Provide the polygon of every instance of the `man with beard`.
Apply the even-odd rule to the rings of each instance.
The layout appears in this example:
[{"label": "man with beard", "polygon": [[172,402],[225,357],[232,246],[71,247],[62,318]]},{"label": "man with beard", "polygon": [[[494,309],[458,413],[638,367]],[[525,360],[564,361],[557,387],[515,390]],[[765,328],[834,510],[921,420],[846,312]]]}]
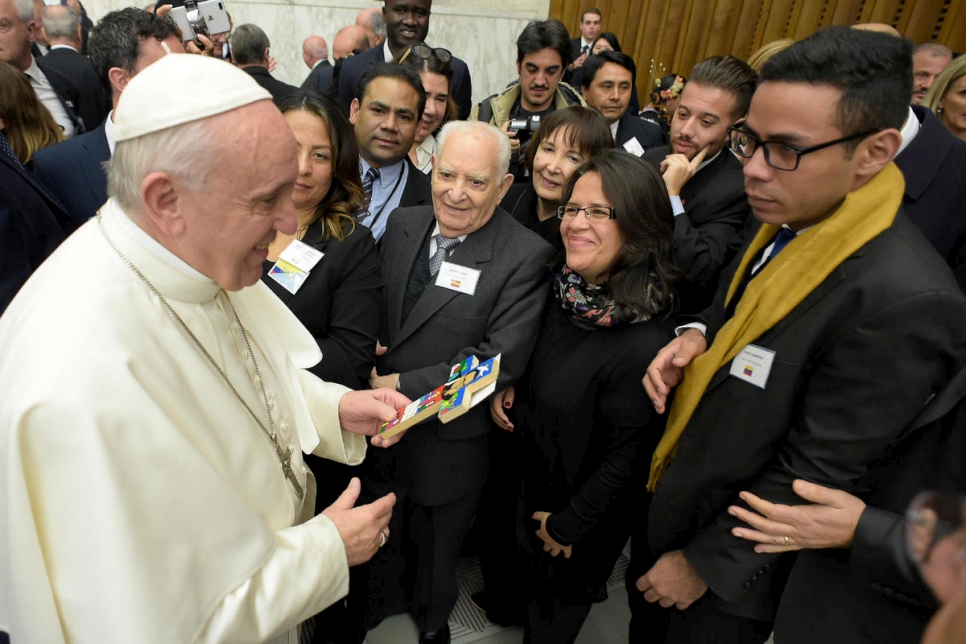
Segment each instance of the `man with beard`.
[{"label": "man with beard", "polygon": [[523,162],[530,135],[538,128],[540,119],[555,110],[572,105],[586,105],[576,90],[560,81],[570,59],[570,41],[566,27],[558,20],[552,19],[544,21],[531,21],[523,30],[517,40],[517,62],[518,80],[501,93],[490,96],[474,108],[469,118],[489,123],[504,130],[510,139],[512,152],[510,170],[517,182],[527,180],[527,172]]},{"label": "man with beard", "polygon": [[728,263],[736,250],[732,244],[751,216],[745,193],[741,163],[724,149],[728,139],[728,127],[745,117],[755,88],[757,75],[745,62],[732,56],[716,56],[699,63],[693,70],[672,119],[670,134],[671,145],[649,150],[642,158],[660,170],[667,186],[675,216],[676,259],[682,274],[679,290],[682,313],[701,312],[712,300],[720,273]]}]

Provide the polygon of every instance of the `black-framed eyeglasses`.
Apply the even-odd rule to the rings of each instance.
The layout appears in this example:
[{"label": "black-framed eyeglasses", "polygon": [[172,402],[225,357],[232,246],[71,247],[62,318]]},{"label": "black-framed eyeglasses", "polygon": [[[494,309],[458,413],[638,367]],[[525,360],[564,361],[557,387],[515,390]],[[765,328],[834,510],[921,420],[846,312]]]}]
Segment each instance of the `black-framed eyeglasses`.
[{"label": "black-framed eyeglasses", "polygon": [[602,221],[616,218],[616,212],[613,207],[593,206],[582,208],[567,205],[569,206],[561,206],[557,208],[557,215],[559,219],[574,218],[582,211],[587,219],[595,221]]},{"label": "black-framed eyeglasses", "polygon": [[836,145],[864,138],[876,133],[879,129],[872,129],[847,136],[821,144],[804,148],[786,143],[774,141],[762,141],[756,134],[744,129],[739,124],[728,127],[730,138],[730,149],[739,156],[748,159],[752,158],[758,147],[763,148],[765,161],[769,166],[782,171],[793,171],[797,169],[802,156]]},{"label": "black-framed eyeglasses", "polygon": [[446,63],[452,61],[452,53],[448,50],[444,48],[434,48],[424,43],[417,43],[410,46],[412,54],[419,58],[424,60],[434,56],[440,61]]}]

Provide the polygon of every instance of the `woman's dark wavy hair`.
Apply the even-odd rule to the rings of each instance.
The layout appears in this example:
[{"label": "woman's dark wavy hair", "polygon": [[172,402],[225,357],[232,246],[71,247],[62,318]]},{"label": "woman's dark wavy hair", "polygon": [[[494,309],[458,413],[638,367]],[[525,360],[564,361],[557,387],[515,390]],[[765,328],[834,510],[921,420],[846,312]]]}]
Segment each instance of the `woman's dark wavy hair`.
[{"label": "woman's dark wavy hair", "polygon": [[[446,78],[448,89],[447,105],[442,122],[436,132],[448,122],[456,119],[458,114],[458,107],[452,93],[452,84],[454,72],[452,65],[448,62],[441,61],[437,56],[433,55],[426,59],[422,59],[407,51],[400,62],[410,67],[420,74],[424,72],[439,74]],[[418,43],[424,45],[427,43]]]},{"label": "woman's dark wavy hair", "polygon": [[543,141],[551,137],[560,128],[566,129],[567,144],[589,155],[603,149],[614,148],[615,143],[606,119],[597,111],[583,106],[571,106],[566,108],[556,110],[544,118],[533,136],[524,156],[524,163],[529,173],[533,176],[533,166],[535,155]]},{"label": "woman's dark wavy hair", "polygon": [[278,106],[282,113],[297,110],[318,116],[326,125],[332,146],[333,178],[328,192],[316,207],[315,217],[323,222],[323,239],[334,237],[340,241],[354,229],[358,212],[366,207],[368,199],[362,187],[359,165],[359,150],[355,139],[354,130],[334,99],[310,90],[300,90],[278,101]]},{"label": "woman's dark wavy hair", "polygon": [[615,52],[622,53],[619,41],[616,35],[611,32],[601,32],[594,40],[591,44],[589,51],[592,53],[597,41],[602,39],[607,41]]},{"label": "woman's dark wavy hair", "polygon": [[674,260],[673,239],[674,222],[670,201],[664,181],[652,166],[626,151],[617,149],[606,149],[598,152],[573,173],[564,190],[563,203],[569,202],[576,182],[587,173],[597,173],[601,178],[604,194],[613,206],[623,242],[607,284],[621,314],[628,317],[644,314],[654,317],[670,315],[675,307],[676,297],[674,286],[678,276],[678,270]]}]

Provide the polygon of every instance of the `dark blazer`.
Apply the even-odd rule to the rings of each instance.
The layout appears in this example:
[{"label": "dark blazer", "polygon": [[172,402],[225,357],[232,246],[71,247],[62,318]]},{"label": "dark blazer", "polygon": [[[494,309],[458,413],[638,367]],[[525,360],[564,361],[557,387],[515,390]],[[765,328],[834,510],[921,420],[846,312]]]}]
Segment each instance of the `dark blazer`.
[{"label": "dark blazer", "polygon": [[315,221],[305,232],[302,241],[325,254],[296,293],[292,294],[267,275],[274,262],[264,262],[262,280],[283,301],[315,338],[323,354],[323,359],[309,370],[324,381],[339,383],[354,389],[367,388],[372,367],[375,363],[375,348],[381,317],[382,278],[380,258],[369,229],[359,224],[340,241],[334,238],[322,239],[322,221]]},{"label": "dark blazer", "polygon": [[956,139],[926,107],[915,105],[912,108],[921,125],[919,132],[906,149],[896,157],[895,162],[905,176],[906,186],[903,203],[906,214],[921,230],[952,269],[961,287],[966,291],[966,142]]},{"label": "dark blazer", "polygon": [[98,128],[91,132],[40,150],[35,155],[33,161],[33,171],[37,179],[62,203],[77,226],[90,219],[107,200],[107,180],[103,165],[111,156],[105,132],[105,125],[103,122]]},{"label": "dark blazer", "polygon": [[245,72],[252,76],[257,83],[271,94],[273,99],[277,103],[282,99],[298,91],[298,88],[278,80],[271,75],[266,68],[255,65],[251,65],[240,68]]},{"label": "dark blazer", "polygon": [[[718,156],[691,178],[682,189],[680,197],[686,212],[675,217],[674,237],[676,246],[675,257],[682,275],[677,287],[681,304],[681,313],[698,313],[710,304],[714,296],[719,276],[738,249],[730,245],[752,215],[745,193],[742,164],[727,149],[723,149]],[[660,171],[660,164],[671,151],[667,146],[650,150],[641,157]]]},{"label": "dark blazer", "polygon": [[[345,113],[349,113],[351,102],[356,96],[358,82],[367,69],[371,66],[381,62],[386,62],[383,57],[384,51],[384,46],[380,45],[361,53],[345,59],[342,64],[338,79],[338,89],[337,98]],[[467,119],[473,106],[472,97],[472,83],[470,73],[466,63],[454,56],[450,63],[454,71],[450,92],[458,107],[458,117],[461,121]]]},{"label": "dark blazer", "polygon": [[645,151],[664,146],[663,132],[659,126],[649,121],[643,120],[628,110],[618,122],[617,136],[615,142],[620,149],[623,145],[635,137]]},{"label": "dark blazer", "polygon": [[0,152],[0,315],[4,311],[19,289],[28,278],[65,237],[63,224],[69,224],[69,218],[61,205],[45,191],[37,181],[8,155]]},{"label": "dark blazer", "polygon": [[[966,301],[949,271],[921,233],[900,211],[892,225],[848,258],[780,322],[757,338],[753,344],[776,353],[764,390],[729,375],[729,364],[714,374],[677,447],[676,455],[654,492],[648,523],[650,545],[656,554],[679,549],[712,591],[707,600],[724,612],[762,620],[772,620],[793,556],[755,553],[749,543],[730,534],[739,522],[727,513],[727,505],[740,503],[736,493],[744,489],[775,503],[801,504],[790,483],[797,477],[850,491],[928,401],[966,361],[966,337],[962,332]],[[709,343],[726,321],[724,299],[733,270],[727,271],[712,307],[707,312]]]},{"label": "dark blazer", "polygon": [[[410,272],[436,221],[431,206],[395,210],[382,240],[383,274],[385,278],[385,322],[380,338],[389,351],[379,360],[379,374],[400,373],[401,391],[413,400],[446,382],[451,366],[474,354],[482,360],[502,352],[498,391],[513,383],[523,372],[535,342],[541,311],[548,292],[544,266],[552,254],[552,248],[499,208],[483,227],[468,236],[447,261],[482,271],[473,296],[429,284],[415,304],[410,315],[403,323],[402,308]],[[491,428],[486,404],[482,404],[444,426],[436,418],[408,431],[406,438],[391,450],[371,450],[367,457],[380,472],[410,492],[415,503],[434,507],[453,501],[482,488],[486,470],[486,435]]]},{"label": "dark blazer", "polygon": [[403,208],[424,205],[432,204],[432,182],[430,177],[417,169],[407,156],[404,161],[408,164],[408,174],[407,181],[400,199],[399,208]]},{"label": "dark blazer", "polygon": [[312,90],[324,94],[328,94],[331,89],[333,79],[334,69],[333,65],[327,61],[323,61],[312,70],[301,85],[301,89]]},{"label": "dark blazer", "polygon": [[328,94],[332,84],[332,74],[335,69],[329,61],[324,60],[312,70],[302,83],[302,89],[310,89],[322,94]]},{"label": "dark blazer", "polygon": [[76,129],[75,136],[87,131],[85,124],[79,115],[82,106],[81,95],[76,85],[46,61],[47,56],[35,57],[38,66],[47,78],[71,121]]},{"label": "dark blazer", "polygon": [[104,121],[111,109],[111,102],[101,82],[87,57],[71,49],[63,48],[50,49],[48,54],[43,58],[45,65],[55,70],[74,83],[78,90],[79,96],[78,114],[84,122],[85,130],[89,132],[95,129]]},{"label": "dark blazer", "polygon": [[966,370],[962,370],[903,433],[854,491],[868,503],[860,519],[851,549],[803,551],[794,565],[783,595],[775,625],[776,637],[782,642],[847,642],[877,644],[881,642],[918,642],[928,621],[938,607],[935,599],[908,553],[905,536],[904,513],[914,496],[925,489],[961,494],[966,491]]}]

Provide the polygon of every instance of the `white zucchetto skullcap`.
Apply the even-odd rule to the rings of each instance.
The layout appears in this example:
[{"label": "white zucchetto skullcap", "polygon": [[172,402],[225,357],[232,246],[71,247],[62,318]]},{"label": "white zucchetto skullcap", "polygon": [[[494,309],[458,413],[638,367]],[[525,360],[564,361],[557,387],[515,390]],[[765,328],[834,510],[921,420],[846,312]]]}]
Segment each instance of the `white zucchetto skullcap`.
[{"label": "white zucchetto skullcap", "polygon": [[226,112],[262,100],[271,100],[271,95],[256,83],[249,74],[224,61],[194,54],[168,54],[149,66],[132,78],[122,93],[114,117],[115,141],[124,141]]}]

